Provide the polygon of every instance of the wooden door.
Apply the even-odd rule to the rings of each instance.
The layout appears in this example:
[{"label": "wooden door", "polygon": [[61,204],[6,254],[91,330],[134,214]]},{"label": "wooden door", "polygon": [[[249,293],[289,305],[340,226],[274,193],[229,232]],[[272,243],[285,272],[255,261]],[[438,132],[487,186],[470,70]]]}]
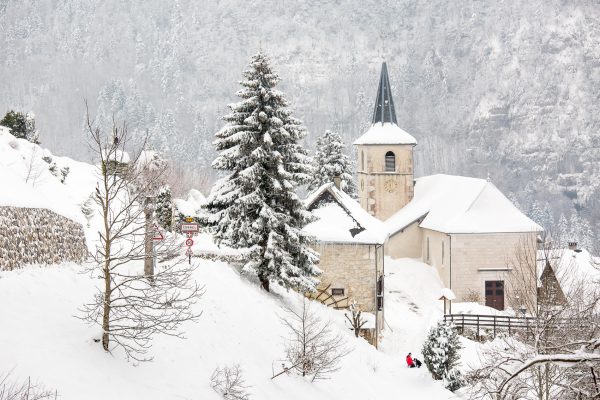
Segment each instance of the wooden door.
[{"label": "wooden door", "polygon": [[485,305],[494,308],[498,310],[504,310],[504,281],[485,281]]}]

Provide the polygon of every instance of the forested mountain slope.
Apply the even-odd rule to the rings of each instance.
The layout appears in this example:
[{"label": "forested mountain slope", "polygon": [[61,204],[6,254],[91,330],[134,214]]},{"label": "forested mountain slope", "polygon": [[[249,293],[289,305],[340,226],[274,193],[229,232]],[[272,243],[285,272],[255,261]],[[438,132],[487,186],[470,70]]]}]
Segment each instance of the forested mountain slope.
[{"label": "forested mountain slope", "polygon": [[381,60],[387,59],[394,91],[399,124],[418,139],[416,164],[417,174],[444,172],[491,178],[504,192],[514,192],[523,209],[531,211],[533,200],[550,203],[554,219],[575,209],[596,227],[600,216],[600,105],[600,6],[597,1],[573,1],[491,2],[471,0],[393,1],[367,0],[331,1],[213,1],[107,0],[0,0],[0,113],[11,107],[35,112],[42,141],[56,152],[78,157],[87,155],[81,128],[84,113],[83,98],[87,98],[100,124],[109,121],[114,111],[116,119],[126,119],[132,131],[150,129],[155,135],[155,144],[183,162],[208,167],[213,157],[211,141],[229,102],[233,102],[238,80],[251,55],[261,47],[271,54],[296,113],[310,128],[309,145],[326,129],[337,129],[349,143],[369,124]]}]

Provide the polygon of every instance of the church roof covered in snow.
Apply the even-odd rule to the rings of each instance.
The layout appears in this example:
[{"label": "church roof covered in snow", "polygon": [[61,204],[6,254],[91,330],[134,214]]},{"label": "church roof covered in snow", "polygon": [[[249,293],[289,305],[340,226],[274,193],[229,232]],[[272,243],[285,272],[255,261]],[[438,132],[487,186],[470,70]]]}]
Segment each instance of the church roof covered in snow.
[{"label": "church roof covered in snow", "polygon": [[314,214],[317,220],[304,227],[305,231],[315,236],[319,241],[339,243],[370,244],[383,244],[388,237],[383,223],[366,212],[354,199],[331,183],[323,185],[308,196],[305,202],[306,207]]},{"label": "church roof covered in snow", "polygon": [[411,135],[403,130],[398,126],[394,104],[387,69],[385,61],[382,66],[378,91],[373,114],[372,125],[369,130],[355,141],[353,145],[374,144],[408,144],[417,145],[416,139]]},{"label": "church roof covered in snow", "polygon": [[390,234],[394,234],[412,224],[418,221],[420,227],[446,233],[481,233],[526,232],[542,231],[541,227],[526,216],[520,211],[489,181],[482,179],[440,174],[417,178],[414,190],[414,197],[408,204],[387,220],[385,224]]}]

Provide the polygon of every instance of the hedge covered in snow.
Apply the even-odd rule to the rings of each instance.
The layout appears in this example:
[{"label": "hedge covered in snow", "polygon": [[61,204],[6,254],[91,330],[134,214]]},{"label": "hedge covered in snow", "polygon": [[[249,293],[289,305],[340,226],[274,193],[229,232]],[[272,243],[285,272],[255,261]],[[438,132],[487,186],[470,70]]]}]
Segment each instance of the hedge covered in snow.
[{"label": "hedge covered in snow", "polygon": [[53,264],[67,261],[82,262],[87,256],[88,252],[82,225],[46,209],[10,207],[0,207],[0,270],[12,270],[28,264]]}]

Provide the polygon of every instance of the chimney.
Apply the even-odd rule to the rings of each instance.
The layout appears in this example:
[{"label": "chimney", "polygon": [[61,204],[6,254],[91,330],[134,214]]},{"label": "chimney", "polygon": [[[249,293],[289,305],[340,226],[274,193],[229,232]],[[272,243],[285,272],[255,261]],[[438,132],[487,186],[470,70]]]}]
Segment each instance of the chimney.
[{"label": "chimney", "polygon": [[336,188],[341,189],[341,179],[340,175],[337,175],[333,177],[333,181]]},{"label": "chimney", "polygon": [[569,241],[568,244],[568,249],[571,250],[577,250],[577,242],[575,241]]}]

